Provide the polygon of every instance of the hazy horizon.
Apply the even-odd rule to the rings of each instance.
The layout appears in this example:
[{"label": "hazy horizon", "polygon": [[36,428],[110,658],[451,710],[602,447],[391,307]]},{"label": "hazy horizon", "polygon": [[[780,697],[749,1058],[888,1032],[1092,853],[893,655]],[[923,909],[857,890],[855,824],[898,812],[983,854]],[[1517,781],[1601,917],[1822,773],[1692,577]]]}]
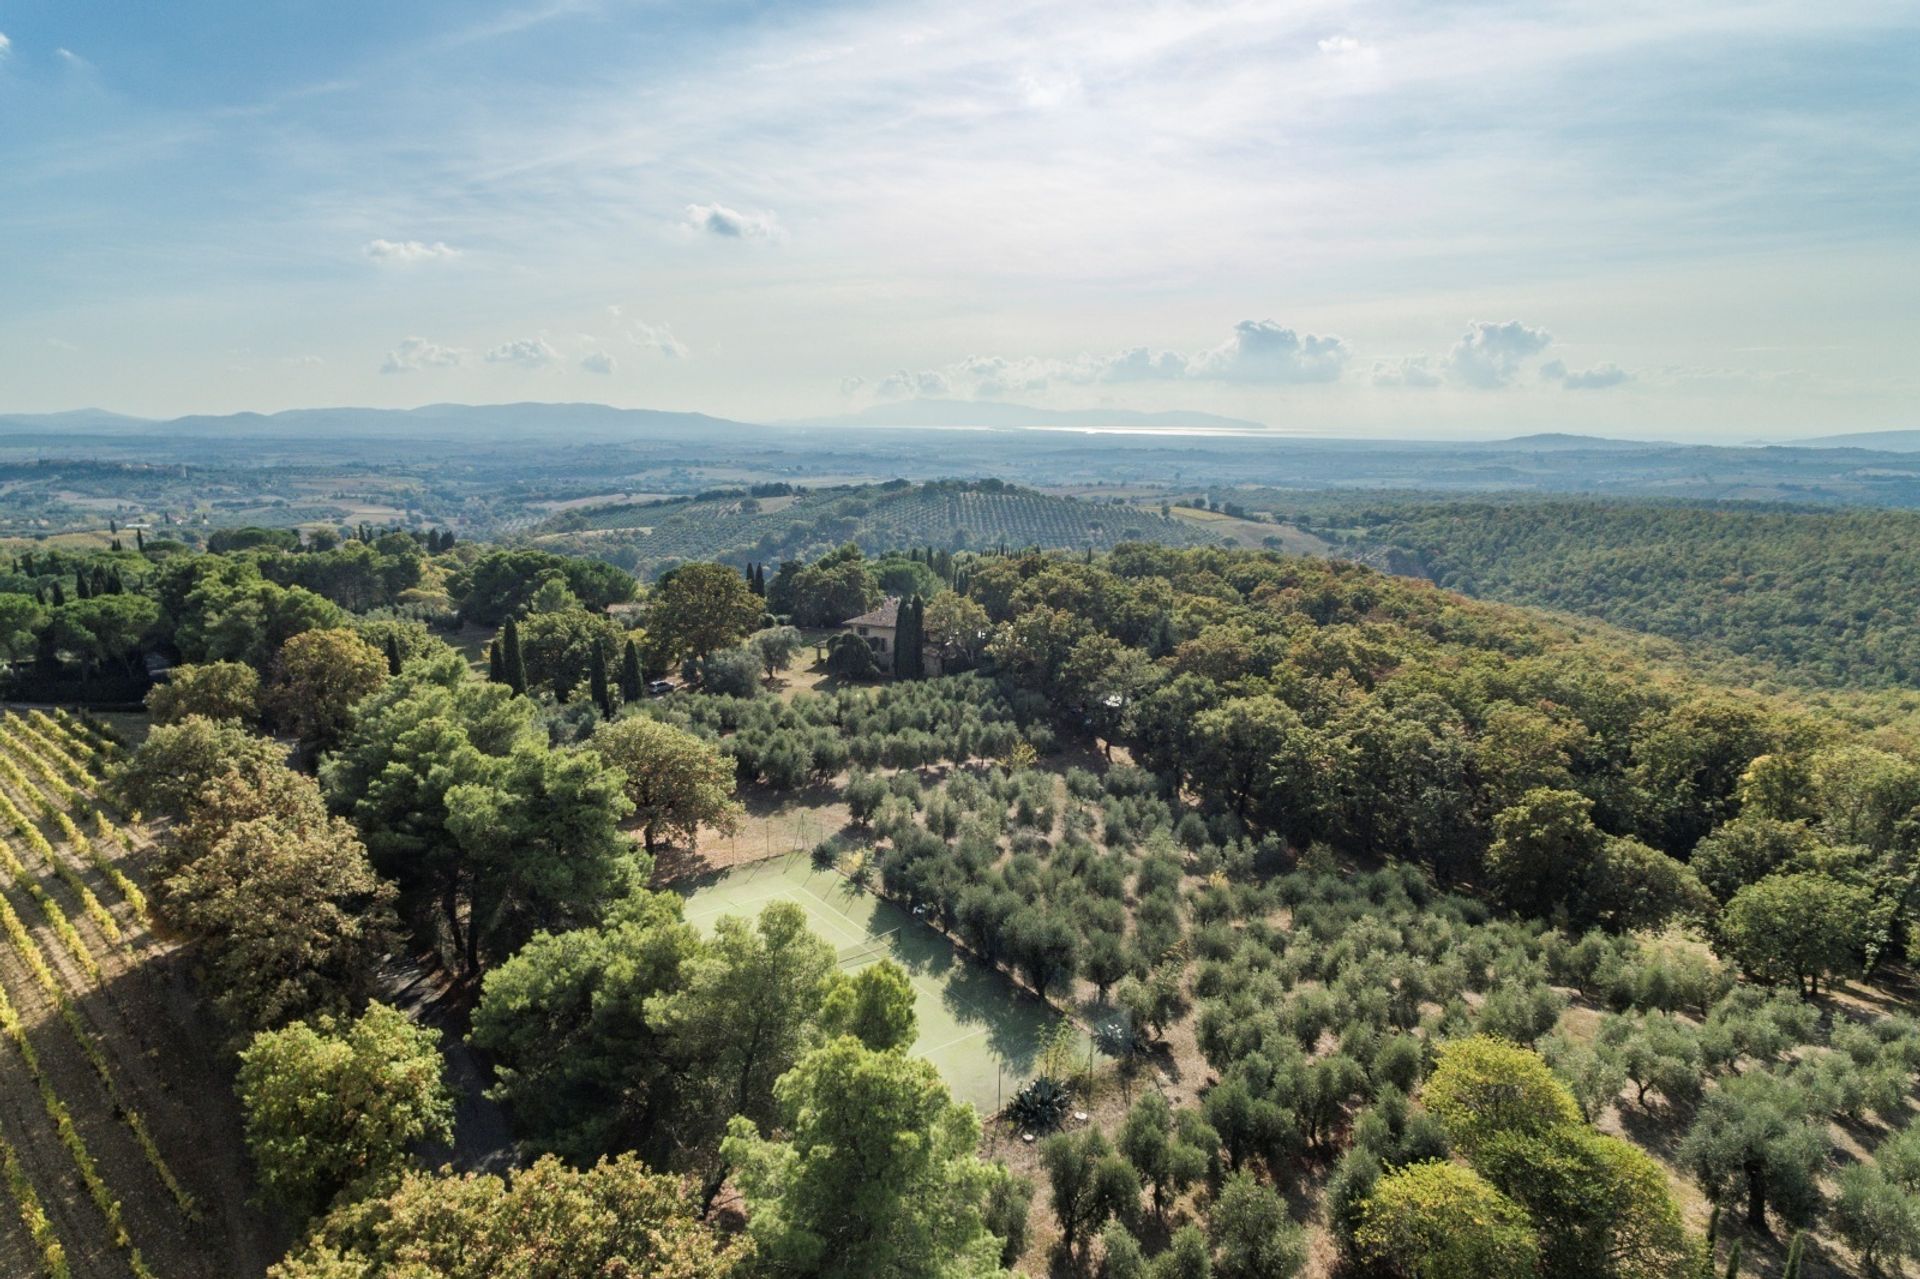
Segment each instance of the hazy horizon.
[{"label": "hazy horizon", "polygon": [[1899,3],[1472,6],[1394,3],[855,4],[659,6],[608,2],[343,4],[300,13],[217,0],[112,11],[34,0],[0,8],[0,402],[0,413],[96,406],[151,418],[324,406],[555,401],[700,412],[753,423],[841,415],[922,397],[1117,411],[1219,413],[1300,437],[1496,439],[1540,432],[1735,444],[1920,426],[1920,379],[1910,355],[1920,309],[1920,12]]},{"label": "hazy horizon", "polygon": [[[1455,430],[1399,435],[1389,430],[1362,434],[1275,426],[1259,422],[1178,409],[1154,413],[1121,408],[1065,411],[1001,400],[962,401],[913,399],[837,415],[757,420],[714,414],[694,406],[614,405],[592,400],[508,401],[489,403],[434,401],[409,405],[314,404],[270,410],[238,409],[222,413],[190,412],[161,416],[128,413],[96,404],[51,410],[10,410],[0,405],[0,423],[84,418],[96,415],[146,425],[163,425],[186,419],[272,418],[290,414],[417,413],[438,409],[490,410],[524,408],[530,411],[583,408],[707,418],[730,424],[782,430],[831,429],[993,432],[997,431],[1152,437],[1203,437],[1324,443],[1492,444],[1545,437],[1656,445],[1743,447],[1815,443],[1827,438],[1902,434],[1902,430],[1818,433],[1779,433],[1738,438],[1673,431],[1565,431],[1544,427],[1537,430]],[[930,406],[980,410],[979,421],[914,421],[913,410]],[[1072,413],[1079,415],[1074,421],[988,420],[996,410],[1035,414]],[[1163,423],[1157,417],[1217,420]],[[536,435],[541,424],[529,422]]]}]

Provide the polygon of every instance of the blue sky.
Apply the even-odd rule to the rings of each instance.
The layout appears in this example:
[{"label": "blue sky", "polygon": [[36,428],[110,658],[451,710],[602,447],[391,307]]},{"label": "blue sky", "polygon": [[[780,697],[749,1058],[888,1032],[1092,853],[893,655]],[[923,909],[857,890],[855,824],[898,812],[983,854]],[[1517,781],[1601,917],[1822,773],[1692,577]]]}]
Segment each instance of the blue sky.
[{"label": "blue sky", "polygon": [[182,0],[166,5],[0,0],[0,411],[99,405],[142,414],[439,401],[591,400],[767,419],[854,410],[913,395],[1009,399],[1057,407],[1194,408],[1252,417],[1286,431],[1411,436],[1566,430],[1738,440],[1920,424],[1920,9],[1909,3],[1137,3],[1132,0],[876,4]]}]

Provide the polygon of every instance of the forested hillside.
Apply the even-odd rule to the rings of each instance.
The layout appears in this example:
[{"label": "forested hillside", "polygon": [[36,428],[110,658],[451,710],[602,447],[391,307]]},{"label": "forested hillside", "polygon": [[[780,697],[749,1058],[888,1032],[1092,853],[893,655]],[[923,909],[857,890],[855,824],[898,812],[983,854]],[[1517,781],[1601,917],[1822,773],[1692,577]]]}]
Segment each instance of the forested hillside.
[{"label": "forested hillside", "polygon": [[[125,748],[93,718],[7,720],[0,788],[17,808],[6,900],[22,920],[0,979],[23,1077],[121,1015],[71,972],[149,919],[219,1019],[256,1191],[296,1236],[274,1277],[1035,1275],[1226,1279],[1351,1276],[1670,1279],[1705,1274],[1863,1275],[1920,1261],[1920,1161],[1909,1125],[1920,1067],[1909,967],[1920,936],[1920,761],[1801,703],[1655,668],[1604,634],[1343,562],[1260,552],[1122,544],[1108,554],[838,549],[773,571],[691,561],[646,587],[606,562],[367,527],[317,539],[242,529],[205,554],[172,543],[12,557],[0,596],[10,680],[77,701],[124,700],[170,660]],[[165,1192],[180,1147],[146,1147],[114,1090],[149,1067],[109,1058],[96,1083],[78,1068],[0,1115],[0,1167],[15,1208],[0,1257],[56,1275],[144,1274],[142,1246],[168,1213],[199,1209]],[[902,597],[895,652],[813,630],[887,594]],[[425,979],[470,1038],[448,1036],[396,992]],[[994,1114],[954,1097],[983,1067]],[[205,1264],[251,1273],[236,1236]],[[446,641],[481,632],[486,674]],[[891,922],[847,931],[877,897]]]},{"label": "forested hillside", "polygon": [[1912,585],[1920,579],[1920,517],[1907,512],[1586,500],[1453,502],[1349,499],[1302,516],[1308,524],[1350,537],[1349,547],[1398,570],[1423,573],[1444,586],[1487,598],[1567,610],[1718,651],[1759,660],[1794,678],[1816,684],[1870,688],[1913,686],[1920,680],[1920,613],[1916,612]]}]

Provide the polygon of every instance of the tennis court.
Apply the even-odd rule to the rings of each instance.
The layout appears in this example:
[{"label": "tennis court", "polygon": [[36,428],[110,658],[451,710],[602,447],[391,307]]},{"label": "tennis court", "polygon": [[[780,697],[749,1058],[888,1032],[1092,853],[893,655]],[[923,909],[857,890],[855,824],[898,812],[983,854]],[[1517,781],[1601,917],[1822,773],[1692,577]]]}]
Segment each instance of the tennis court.
[{"label": "tennis court", "polygon": [[804,908],[814,931],[836,947],[842,969],[850,972],[885,957],[907,971],[915,989],[918,1036],[910,1051],[931,1061],[959,1100],[971,1102],[983,1116],[990,1114],[1033,1074],[1042,1038],[1060,1016],[893,903],[860,889],[834,870],[816,870],[804,852],[742,866],[700,881],[685,892],[687,920],[709,934],[716,920],[725,915],[753,917],[770,901],[791,900]]}]

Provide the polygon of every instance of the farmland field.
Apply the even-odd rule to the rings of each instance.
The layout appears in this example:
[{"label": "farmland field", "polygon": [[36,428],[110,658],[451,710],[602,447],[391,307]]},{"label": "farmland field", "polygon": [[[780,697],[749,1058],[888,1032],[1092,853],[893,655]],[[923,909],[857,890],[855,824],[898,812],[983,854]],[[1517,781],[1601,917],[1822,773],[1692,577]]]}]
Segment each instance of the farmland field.
[{"label": "farmland field", "polygon": [[1226,530],[1210,531],[1144,508],[1054,496],[999,484],[938,482],[917,486],[901,483],[849,489],[815,489],[800,494],[761,498],[735,496],[578,508],[550,519],[536,539],[547,548],[597,557],[646,573],[685,560],[716,559],[733,561],[811,558],[851,540],[870,554],[914,546],[983,550],[997,547],[1104,550],[1126,540],[1189,547],[1234,540]]},{"label": "farmland field", "polygon": [[9,1275],[220,1277],[263,1270],[279,1233],[248,1205],[249,1186],[220,1033],[188,987],[173,947],[153,933],[134,850],[148,838],[130,818],[102,803],[94,788],[118,747],[97,732],[65,716],[15,711],[0,717],[0,1044],[0,1177],[7,1199],[0,1235],[0,1270]]}]

